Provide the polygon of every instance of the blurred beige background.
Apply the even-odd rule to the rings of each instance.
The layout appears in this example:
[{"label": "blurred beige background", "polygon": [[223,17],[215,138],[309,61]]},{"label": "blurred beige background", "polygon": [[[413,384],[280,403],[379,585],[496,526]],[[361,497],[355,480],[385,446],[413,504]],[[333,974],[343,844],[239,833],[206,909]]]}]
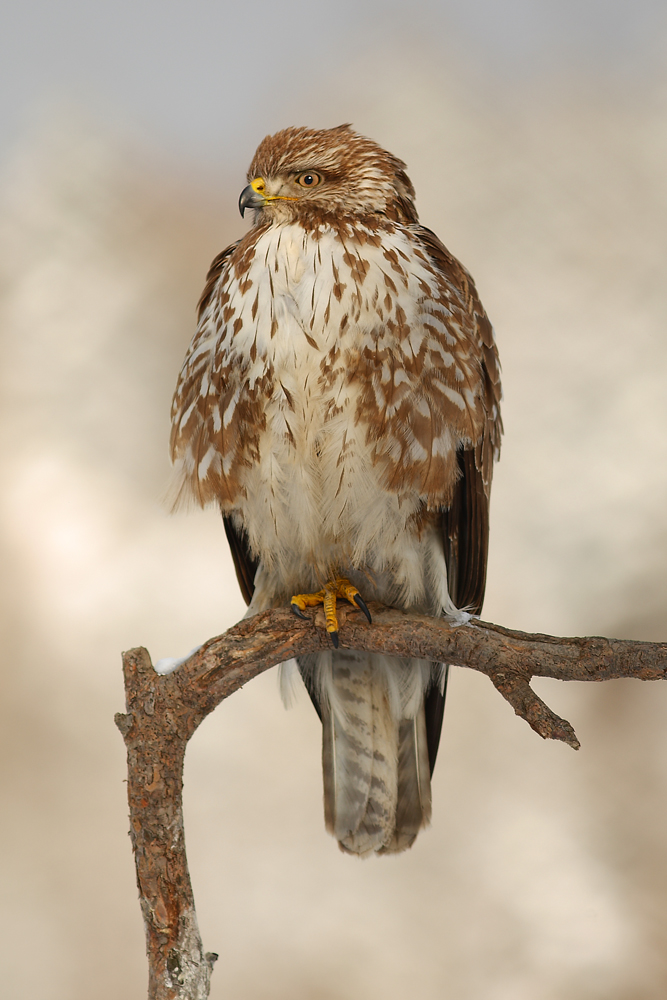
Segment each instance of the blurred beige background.
[{"label": "blurred beige background", "polygon": [[[194,325],[194,310],[210,259],[247,227],[235,211],[247,164],[264,133],[292,123],[323,127],[350,121],[407,161],[422,218],[471,269],[497,331],[504,371],[506,439],[494,486],[490,572],[484,617],[525,630],[667,640],[667,78],[660,69],[666,34],[656,6],[484,3],[417,6],[411,15],[369,2],[316,10],[294,1],[283,8],[165,4],[151,21],[151,4],[46,7],[9,5],[3,71],[15,89],[0,99],[0,410],[2,599],[2,822],[0,826],[2,994],[8,1000],[134,1000],[145,995],[144,943],[127,828],[124,749],[112,715],[123,707],[120,650],[144,643],[154,658],[179,654],[229,626],[244,613],[216,512],[168,515],[161,500],[170,479],[166,450],[171,392]],[[541,682],[540,693],[575,725],[582,751],[544,743],[513,714],[484,677],[455,670],[434,784],[434,822],[408,855],[363,863],[341,855],[322,827],[319,723],[305,696],[287,713],[271,671],[224,703],[193,738],[186,763],[186,833],[204,947],[221,953],[213,978],[212,998],[506,1000],[657,1000],[667,995],[667,685],[620,682],[594,686]]]}]

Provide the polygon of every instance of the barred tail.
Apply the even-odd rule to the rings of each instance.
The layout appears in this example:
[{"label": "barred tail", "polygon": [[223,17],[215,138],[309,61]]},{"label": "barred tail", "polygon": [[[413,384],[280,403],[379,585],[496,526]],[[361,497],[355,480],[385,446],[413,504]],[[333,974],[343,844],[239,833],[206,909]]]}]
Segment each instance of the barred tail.
[{"label": "barred tail", "polygon": [[378,853],[394,853],[410,848],[420,829],[431,820],[430,772],[423,698],[431,677],[431,664],[421,660],[395,659],[359,652],[341,651],[321,654],[300,660],[299,666],[322,717],[323,729],[323,764],[325,820],[327,828],[337,839],[342,850],[362,856]]}]

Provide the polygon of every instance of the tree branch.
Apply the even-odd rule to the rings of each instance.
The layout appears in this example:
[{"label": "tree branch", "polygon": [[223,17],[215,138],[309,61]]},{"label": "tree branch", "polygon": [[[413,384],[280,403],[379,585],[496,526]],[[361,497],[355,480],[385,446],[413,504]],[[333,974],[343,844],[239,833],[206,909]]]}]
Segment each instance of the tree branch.
[{"label": "tree branch", "polygon": [[[258,674],[289,658],[332,648],[328,635],[311,620],[301,621],[284,608],[247,618],[219,637],[209,640],[170,675],[157,675],[145,648],[132,649],[123,658],[127,713],[115,717],[127,747],[130,826],[149,960],[149,1000],[204,1000],[209,994],[211,972],[217,955],[204,952],[198,929],[185,849],[182,806],[183,763],[187,742],[201,722],[219,703]],[[571,725],[554,714],[530,688],[532,676],[583,681],[599,681],[629,677],[650,681],[667,677],[667,644],[607,639],[599,637],[565,638],[518,632],[478,620],[459,627],[443,620],[372,604],[372,626],[355,610],[348,610],[339,632],[340,647],[399,656],[412,656],[464,666],[486,673],[509,704],[542,738],[559,739],[576,749],[580,746]]]}]

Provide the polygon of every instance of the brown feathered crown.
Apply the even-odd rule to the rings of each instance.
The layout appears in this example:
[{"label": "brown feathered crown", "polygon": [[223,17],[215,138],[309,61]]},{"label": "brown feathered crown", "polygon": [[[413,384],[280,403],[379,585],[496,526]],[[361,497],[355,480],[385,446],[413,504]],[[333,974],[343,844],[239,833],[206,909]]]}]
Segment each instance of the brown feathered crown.
[{"label": "brown feathered crown", "polygon": [[[256,178],[275,181],[282,178],[287,184],[310,171],[316,172],[317,182],[312,189],[294,188],[295,199],[291,203],[293,214],[300,215],[306,210],[310,215],[316,209],[327,215],[334,213],[339,217],[381,214],[395,221],[410,223],[419,221],[414,202],[415,191],[405,169],[405,163],[373,141],[355,132],[349,123],[331,129],[317,130],[300,127],[290,127],[267,137],[260,143],[248,172],[248,180],[251,184]],[[286,209],[283,201],[280,208]]]}]

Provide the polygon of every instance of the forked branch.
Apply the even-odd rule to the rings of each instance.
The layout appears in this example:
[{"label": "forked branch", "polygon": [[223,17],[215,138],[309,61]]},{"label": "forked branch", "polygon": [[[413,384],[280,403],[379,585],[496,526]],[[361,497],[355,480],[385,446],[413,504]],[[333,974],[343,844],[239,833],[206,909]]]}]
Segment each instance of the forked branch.
[{"label": "forked branch", "polygon": [[[127,747],[130,825],[149,960],[149,1000],[204,1000],[209,995],[210,977],[216,954],[204,953],[198,929],[185,850],[182,805],[183,763],[187,742],[200,723],[221,701],[259,673],[289,658],[331,648],[326,631],[296,618],[286,609],[277,609],[244,620],[224,634],[208,641],[170,675],[157,675],[145,648],[132,649],[123,658],[127,713],[115,716]],[[596,637],[568,638],[522,633],[478,620],[456,628],[449,621],[372,605],[373,625],[369,625],[361,614],[350,610],[339,633],[340,647],[403,656],[412,656],[464,666],[486,673],[509,704],[541,737],[561,740],[576,749],[580,746],[570,724],[553,713],[529,686],[533,676],[582,681],[599,681],[629,677],[653,681],[667,677],[667,644],[617,640]]]}]

